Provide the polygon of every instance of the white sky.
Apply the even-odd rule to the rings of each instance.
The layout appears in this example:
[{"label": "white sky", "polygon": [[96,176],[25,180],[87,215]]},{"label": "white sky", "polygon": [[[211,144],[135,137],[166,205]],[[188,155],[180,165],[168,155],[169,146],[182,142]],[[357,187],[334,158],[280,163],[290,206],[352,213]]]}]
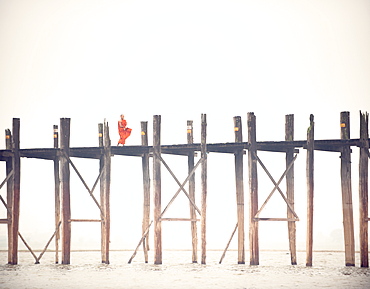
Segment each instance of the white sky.
[{"label": "white sky", "polygon": [[[200,138],[200,113],[208,113],[208,142],[233,142],[233,116],[239,115],[243,117],[245,141],[247,112],[254,111],[257,117],[257,140],[284,140],[284,114],[295,113],[297,139],[305,139],[310,112],[315,115],[317,140],[339,138],[339,115],[341,111],[351,111],[351,136],[358,138],[358,110],[370,111],[370,1],[291,1],[287,0],[271,1],[97,1],[0,0],[0,125],[2,129],[11,128],[13,116],[21,118],[21,148],[52,147],[52,126],[59,123],[59,117],[71,117],[71,146],[97,146],[97,124],[106,118],[111,125],[112,144],[117,142],[116,123],[120,114],[124,113],[133,132],[126,145],[140,144],[140,121],[149,121],[150,133],[153,114],[162,114],[162,144],[186,143],[186,120],[194,120],[196,143]],[[141,222],[141,163],[139,158],[115,157],[113,162],[112,199],[112,215],[117,216],[112,222],[112,247],[133,249],[140,238]],[[46,161],[22,160],[22,201],[21,230],[35,247],[42,247],[53,230],[52,164]],[[342,228],[338,153],[316,153],[315,235],[316,248],[343,249],[342,237],[335,237]],[[209,248],[224,248],[235,223],[236,218],[232,156],[212,155],[209,159]],[[305,151],[302,150],[297,162],[296,175],[296,208],[301,220],[297,225],[300,248],[305,248],[306,193],[305,188]],[[270,248],[276,245],[287,249],[286,224],[263,224],[261,228],[261,247]],[[353,150],[353,190],[356,227],[358,222],[357,181],[357,148]],[[267,166],[276,171],[273,175],[278,179],[283,170],[283,156],[277,162],[271,154],[261,154]],[[91,239],[98,245],[98,232],[84,237],[82,227],[74,233],[73,248]],[[184,238],[188,243],[173,240],[175,234],[165,237],[164,247],[190,247],[187,230]],[[82,168],[91,163],[84,175],[93,183],[98,165],[94,162],[76,160]],[[186,167],[186,160],[174,158],[174,165],[181,173]],[[5,226],[1,226],[0,246],[5,247]],[[260,187],[266,186],[266,194],[272,189],[270,181],[262,179]],[[44,212],[34,213],[36,204],[45,204]],[[86,207],[72,211],[72,215],[91,211]],[[81,187],[77,195],[88,195]],[[40,242],[34,230],[46,240]],[[273,244],[269,233],[277,234]],[[126,189],[118,185],[123,180],[127,185]],[[247,200],[248,184],[246,176],[245,191]],[[164,224],[167,233],[173,225]]]}]

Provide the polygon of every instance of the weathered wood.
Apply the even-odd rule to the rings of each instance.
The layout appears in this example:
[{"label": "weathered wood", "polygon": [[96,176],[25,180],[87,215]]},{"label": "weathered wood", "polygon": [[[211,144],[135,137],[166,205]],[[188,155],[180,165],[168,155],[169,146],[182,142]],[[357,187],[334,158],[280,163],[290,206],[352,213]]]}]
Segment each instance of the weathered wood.
[{"label": "weathered wood", "polygon": [[284,221],[293,222],[297,221],[297,218],[293,217],[294,218],[253,218],[257,221]]},{"label": "weathered wood", "polygon": [[272,194],[276,191],[274,190],[278,190],[281,196],[287,205],[287,209],[293,214],[296,219],[298,219],[298,215],[296,214],[294,210],[289,203],[287,199],[282,191],[279,187],[280,184],[293,165],[297,157],[297,155],[295,155],[291,162],[278,181],[279,182],[275,182],[275,181],[263,163],[257,155],[255,153],[255,157],[270,179],[274,185],[274,187],[270,194],[268,196],[265,201],[256,214],[255,217],[258,217],[261,212],[266,205],[269,200],[272,196]]},{"label": "weathered wood", "polygon": [[[150,217],[150,183],[149,160],[149,153],[145,152],[142,156],[142,161],[143,183],[143,213],[142,230],[143,235],[149,225]],[[148,146],[147,122],[141,122],[141,142],[142,146]],[[144,253],[145,263],[149,263],[148,262],[149,240],[149,231],[143,240],[143,249]]]},{"label": "weathered wood", "polygon": [[233,231],[227,244],[220,259],[219,264],[221,264],[225,256],[229,246],[238,227],[238,223],[237,223]]},{"label": "weathered wood", "polygon": [[[351,151],[350,146],[343,146],[341,154],[341,179],[342,195],[343,217],[344,236],[345,248],[345,262],[346,266],[355,266],[355,254],[354,231],[353,212],[352,197],[351,174]],[[350,139],[350,121],[349,112],[341,112],[340,119],[341,135],[341,139]]]},{"label": "weathered wood", "polygon": [[152,220],[146,229],[143,233],[142,237],[139,242],[133,254],[129,260],[128,263],[129,264],[131,263],[133,259],[136,255],[137,251],[141,244],[141,242],[142,244],[149,233],[150,226],[151,226],[153,222]]},{"label": "weathered wood", "polygon": [[[192,221],[191,224],[192,246],[192,263],[198,263],[197,246],[198,242],[197,231],[197,225],[196,221]],[[193,203],[195,203],[195,176],[193,173],[189,179],[189,183],[188,186],[189,196]],[[187,144],[193,144],[193,121],[188,119],[187,124]],[[194,159],[194,151],[190,151],[188,154],[188,176],[193,171],[195,162]],[[196,219],[196,212],[194,207],[191,203],[189,200],[190,212],[190,219]]]},{"label": "weathered wood", "polygon": [[103,220],[99,219],[71,219],[67,221],[71,223],[72,222],[103,222]]},{"label": "weathered wood", "polygon": [[359,220],[360,242],[360,267],[369,267],[368,227],[368,220],[369,222],[368,213],[368,169],[369,149],[369,144],[367,140],[369,136],[368,128],[368,124],[369,114],[360,112],[360,142],[359,177]]},{"label": "weathered wood", "polygon": [[160,218],[161,221],[186,221],[195,222],[200,221],[200,219],[192,218]]},{"label": "weathered wood", "polygon": [[[102,177],[100,179],[100,204],[102,212],[101,213],[104,217],[99,220],[94,220],[101,222],[101,257],[102,263],[106,263],[106,225],[104,221],[105,217],[105,202],[106,197],[105,193],[106,183],[106,179],[102,176],[104,176],[105,161],[106,159],[104,153],[100,155],[99,164],[99,173]],[[103,123],[99,123],[98,126],[98,141],[99,147],[104,148],[104,127]]]},{"label": "weathered wood", "polygon": [[[35,259],[36,261],[37,259],[37,258],[31,247],[28,244],[19,231],[18,230],[18,235],[26,247],[28,249]],[[11,213],[11,211],[4,199],[3,199],[1,195],[0,196],[0,201],[2,202],[6,209],[8,213]],[[13,170],[6,178],[4,182],[5,182],[10,178],[13,176]],[[4,219],[8,222],[5,222],[9,224],[12,221],[9,219]],[[11,264],[10,262],[9,260],[9,264]],[[9,256],[12,257],[12,256],[13,255]]]},{"label": "weathered wood", "polygon": [[179,186],[179,188],[160,215],[161,218],[167,210],[182,190],[188,199],[192,207],[200,214],[201,214],[201,212],[184,188],[185,185],[194,174],[197,168],[203,161],[203,159],[200,159],[189,174],[183,183],[180,183],[179,181],[167,164],[161,157],[160,155],[157,155],[163,165],[165,166]]},{"label": "weathered wood", "polygon": [[201,176],[201,186],[202,190],[201,201],[201,264],[206,264],[206,222],[207,200],[207,146],[206,142],[207,132],[207,121],[206,114],[202,114],[201,117],[201,157],[202,161]]},{"label": "weathered wood", "polygon": [[70,135],[70,118],[60,118],[60,145],[61,149],[64,153],[60,159],[60,178],[61,186],[62,222],[62,264],[70,264],[71,238],[71,224],[69,221],[71,218],[70,193],[70,171],[68,157],[69,159]]},{"label": "weathered wood", "polygon": [[256,146],[256,117],[251,111],[248,115],[248,139],[249,145],[248,156],[249,196],[249,237],[250,259],[250,265],[259,265],[259,252],[258,229],[258,221],[254,220],[255,216],[258,211],[258,187],[257,166],[257,162],[256,155],[257,151]]},{"label": "weathered wood", "polygon": [[57,225],[55,230],[53,234],[42,251],[37,259],[35,263],[35,264],[39,264],[41,259],[43,255],[46,251],[47,249],[54,237],[56,237],[57,231],[59,231],[59,228],[61,224],[61,223],[60,221]]},{"label": "weathered wood", "polygon": [[[287,200],[290,207],[294,210],[294,165],[293,161],[294,157],[294,148],[288,148],[286,152],[286,165],[287,171],[286,178]],[[288,221],[288,226],[289,246],[291,257],[291,265],[297,265],[296,248],[296,226],[295,221]],[[285,115],[285,141],[294,141],[294,115]],[[287,208],[287,219],[294,219],[295,216],[289,208]],[[292,162],[292,166],[288,171],[288,168]]]},{"label": "weathered wood", "polygon": [[160,219],[161,211],[161,162],[160,158],[161,150],[160,142],[161,132],[161,115],[155,115],[153,121],[153,182],[154,204],[154,264],[162,264],[162,227]]},{"label": "weathered wood", "polygon": [[93,194],[93,192],[95,189],[97,185],[99,180],[101,177],[105,172],[104,170],[100,172],[92,188],[93,189],[90,189],[79,171],[68,155],[67,155],[65,151],[62,152],[64,153],[62,153],[72,167],[83,184],[91,197],[96,205],[99,209],[101,214],[102,219],[104,219],[104,212],[102,207],[99,203],[96,198]]},{"label": "weathered wood", "polygon": [[307,144],[306,171],[307,193],[307,226],[306,247],[306,266],[312,266],[313,238],[313,218],[314,202],[313,204],[314,196],[314,117],[311,113],[310,118],[310,125],[307,131]]},{"label": "weathered wood", "polygon": [[13,188],[11,213],[11,228],[12,232],[11,235],[12,239],[11,244],[11,256],[9,264],[15,265],[18,264],[18,242],[19,224],[20,202],[20,165],[21,167],[20,158],[20,151],[19,153],[20,145],[20,118],[13,118],[13,145],[12,149],[13,153],[13,168],[14,172],[13,177]]},{"label": "weathered wood", "polygon": [[[240,149],[234,154],[235,162],[235,172],[236,194],[237,209],[238,231],[238,264],[245,264],[245,242],[244,219],[244,191],[243,168],[243,161],[244,149]],[[241,117],[239,116],[234,117],[234,121],[235,143],[241,143],[243,142]]]},{"label": "weathered wood", "polygon": [[[8,263],[11,264],[12,258],[12,248],[13,248],[12,244],[13,240],[12,233],[12,224],[11,220],[12,216],[13,198],[13,194],[14,178],[12,177],[7,179],[7,202],[8,206],[7,215],[7,219],[9,220],[7,228],[8,230]],[[8,150],[12,150],[12,137],[11,132],[8,128],[5,132],[5,137],[6,149]],[[7,158],[6,163],[6,175],[9,176],[9,175],[14,173],[13,168],[13,162],[12,158]]]},{"label": "weathered wood", "polygon": [[103,238],[105,238],[104,243],[104,251],[102,251],[102,263],[109,264],[110,262],[109,258],[110,244],[110,193],[111,171],[111,143],[109,131],[109,126],[106,121],[104,124],[104,139],[103,143],[104,147],[104,161],[103,174],[101,180],[103,179],[103,183],[104,195],[103,193],[104,204],[103,208],[104,214],[104,218],[102,219],[102,223],[104,226],[104,231]]},{"label": "weathered wood", "polygon": [[[55,238],[55,263],[58,264],[59,262],[59,252],[60,232],[60,225],[61,221],[60,212],[61,207],[60,194],[60,183],[59,160],[59,156],[60,155],[56,154],[53,161],[54,169],[54,184],[55,206],[55,225],[56,229]],[[54,147],[55,149],[59,148],[59,134],[58,125],[54,125],[53,128],[53,133]]]},{"label": "weathered wood", "polygon": [[35,261],[37,261],[37,257],[32,249],[21,234],[19,231],[18,234],[19,237],[22,241],[26,247],[32,255],[34,257]]}]

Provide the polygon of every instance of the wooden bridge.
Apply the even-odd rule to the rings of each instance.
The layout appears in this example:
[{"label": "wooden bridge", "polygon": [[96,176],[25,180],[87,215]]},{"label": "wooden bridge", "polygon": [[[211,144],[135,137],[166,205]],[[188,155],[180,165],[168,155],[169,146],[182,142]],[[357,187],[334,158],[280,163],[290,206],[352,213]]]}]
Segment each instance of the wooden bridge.
[{"label": "wooden bridge", "polygon": [[[248,171],[249,235],[250,265],[259,265],[259,242],[258,225],[260,221],[286,221],[288,226],[291,264],[297,264],[296,255],[296,229],[295,222],[299,220],[294,208],[294,162],[300,149],[306,149],[307,209],[306,266],[312,266],[313,243],[314,171],[314,151],[340,152],[341,156],[341,179],[345,252],[345,265],[355,266],[355,250],[351,176],[351,147],[358,147],[360,151],[359,170],[359,215],[361,267],[368,267],[368,161],[369,155],[368,113],[360,113],[360,139],[350,139],[350,120],[348,112],[342,112],[340,120],[341,133],[340,139],[330,140],[314,140],[314,116],[310,116],[306,140],[294,140],[294,115],[285,115],[285,141],[256,141],[256,116],[252,113],[248,113],[248,142],[243,141],[241,117],[234,117],[235,143],[207,143],[207,121],[205,113],[201,117],[201,143],[193,143],[193,121],[187,121],[187,143],[178,145],[161,145],[161,116],[155,115],[153,119],[153,146],[148,145],[147,122],[141,122],[141,146],[111,146],[108,123],[99,124],[99,147],[70,147],[70,118],[60,118],[60,133],[58,125],[54,125],[54,148],[20,149],[20,119],[14,118],[12,131],[6,129],[6,150],[0,150],[0,160],[6,163],[6,177],[0,185],[0,189],[6,184],[6,200],[0,195],[1,200],[7,211],[7,217],[0,221],[8,226],[8,264],[18,264],[18,239],[26,245],[38,263],[54,238],[55,242],[55,262],[59,264],[59,251],[61,251],[61,264],[70,264],[71,240],[71,222],[101,222],[101,257],[103,263],[109,263],[110,219],[110,187],[111,159],[112,155],[135,156],[142,158],[142,168],[144,203],[142,236],[129,262],[135,257],[138,249],[142,244],[146,262],[148,262],[148,234],[153,223],[154,230],[154,264],[162,264],[162,221],[187,221],[191,223],[192,245],[192,262],[198,263],[198,245],[197,226],[200,221],[200,262],[206,265],[207,215],[207,154],[215,152],[235,155],[235,173],[237,208],[237,223],[219,263],[221,262],[236,231],[238,240],[238,264],[245,264],[245,249],[244,182],[243,178],[244,154],[248,156]],[[33,158],[51,160],[54,164],[55,196],[55,231],[39,256],[35,254],[19,231],[19,218],[21,158]],[[72,219],[70,205],[70,168],[78,175],[100,212],[100,219]],[[280,152],[286,154],[286,169],[278,181],[274,179],[258,156],[258,151]],[[90,158],[99,160],[99,173],[92,188],[87,185],[73,161],[73,158]],[[260,218],[260,213],[276,190],[287,204],[287,218]],[[180,187],[170,201],[162,210],[161,185],[161,171],[163,167],[167,169]],[[180,193],[184,193],[189,200],[190,218],[163,218],[165,212]],[[182,155],[188,158],[188,176],[183,182],[179,180],[162,157],[162,154]],[[258,198],[258,183],[257,168],[259,164],[275,186],[265,201],[259,207]],[[195,202],[195,172],[199,167],[201,171],[201,203],[199,207]],[[153,177],[152,192],[154,200],[153,221],[150,221],[150,181],[149,158],[153,159]],[[286,194],[281,190],[279,184],[286,178]],[[94,195],[94,191],[99,184],[100,192],[99,199]],[[196,164],[194,155],[199,152],[201,156]]]}]

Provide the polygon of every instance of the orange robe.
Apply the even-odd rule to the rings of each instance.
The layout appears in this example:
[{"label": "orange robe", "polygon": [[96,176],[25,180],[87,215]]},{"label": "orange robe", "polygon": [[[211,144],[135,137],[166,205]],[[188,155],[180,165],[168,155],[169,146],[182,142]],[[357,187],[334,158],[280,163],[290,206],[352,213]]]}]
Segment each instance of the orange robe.
[{"label": "orange robe", "polygon": [[118,143],[123,145],[125,144],[125,140],[130,136],[132,130],[131,128],[127,128],[127,121],[125,120],[122,120],[118,121],[118,130],[120,137]]}]

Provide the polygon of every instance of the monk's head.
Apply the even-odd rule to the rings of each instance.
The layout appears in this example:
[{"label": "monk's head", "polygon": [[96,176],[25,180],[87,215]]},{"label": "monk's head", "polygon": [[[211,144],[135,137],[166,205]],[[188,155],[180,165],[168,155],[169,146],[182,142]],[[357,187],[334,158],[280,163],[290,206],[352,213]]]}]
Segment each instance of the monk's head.
[{"label": "monk's head", "polygon": [[124,119],[124,115],[122,113],[120,116],[122,120]]}]

